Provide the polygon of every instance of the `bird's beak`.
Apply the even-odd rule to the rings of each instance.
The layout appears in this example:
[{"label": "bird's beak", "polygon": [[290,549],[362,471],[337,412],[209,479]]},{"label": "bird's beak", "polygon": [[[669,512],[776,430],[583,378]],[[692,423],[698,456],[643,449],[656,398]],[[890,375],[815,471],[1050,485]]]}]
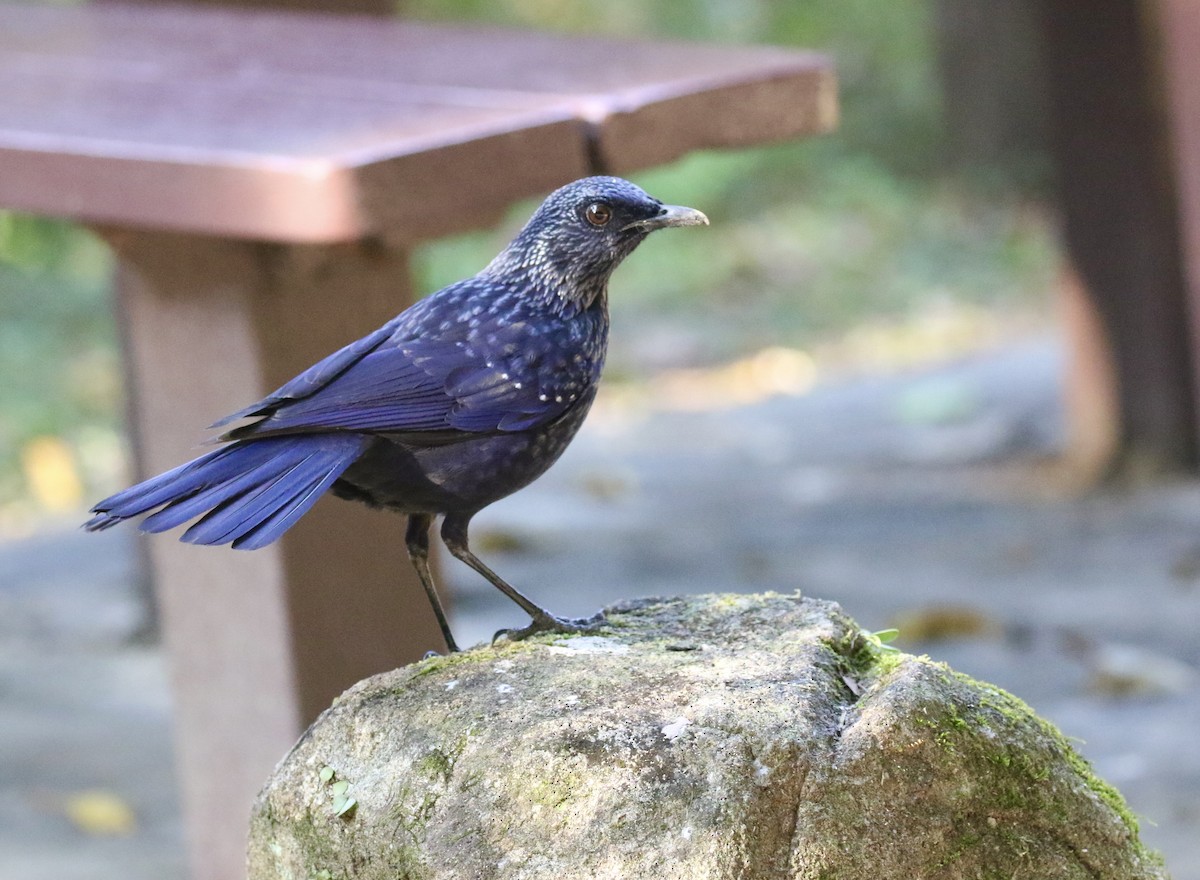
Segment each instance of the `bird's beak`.
[{"label": "bird's beak", "polygon": [[621,231],[635,230],[648,232],[658,229],[670,227],[699,226],[709,225],[709,220],[702,212],[688,207],[671,205],[664,205],[656,216],[636,221],[625,226]]}]

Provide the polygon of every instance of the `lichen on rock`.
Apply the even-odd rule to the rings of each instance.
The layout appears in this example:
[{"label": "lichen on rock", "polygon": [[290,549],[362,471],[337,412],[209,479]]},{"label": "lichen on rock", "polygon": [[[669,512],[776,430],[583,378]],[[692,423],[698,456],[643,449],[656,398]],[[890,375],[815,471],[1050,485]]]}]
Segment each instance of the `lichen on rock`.
[{"label": "lichen on rock", "polygon": [[434,658],[358,683],[321,716],[278,767],[254,808],[249,856],[250,880],[427,880],[669,878],[766,880],[836,878],[1165,878],[1165,868],[1139,843],[1137,826],[1117,793],[1098,779],[1056,730],[1013,696],[924,658],[884,651],[832,602],[769,594],[646,600],[609,609],[609,626],[596,636],[546,636]]}]

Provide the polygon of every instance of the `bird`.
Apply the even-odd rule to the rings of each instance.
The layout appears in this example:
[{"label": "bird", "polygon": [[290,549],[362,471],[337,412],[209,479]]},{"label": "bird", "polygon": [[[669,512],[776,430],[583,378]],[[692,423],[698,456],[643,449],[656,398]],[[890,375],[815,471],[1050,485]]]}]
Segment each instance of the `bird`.
[{"label": "bird", "polygon": [[609,327],[607,288],[612,271],[654,230],[709,224],[702,211],[661,202],[627,180],[605,175],[575,180],[550,194],[509,244],[480,272],[423,298],[373,332],[331,354],[263,398],[209,426],[223,429],[215,450],[97,502],[83,529],[97,532],[142,515],[141,532],[160,533],[195,520],[181,535],[182,542],[254,550],[274,542],[325,493],[407,515],[406,547],[450,652],[458,650],[429,568],[429,533],[436,517],[442,516],[440,535],[448,551],[496,587],[531,617],[526,628],[498,632],[516,641],[541,632],[572,633],[596,630],[604,618],[572,619],[555,616],[510,585],[470,551],[469,522],[483,508],[533,482],[558,459],[581,426],[595,398],[606,356]]}]

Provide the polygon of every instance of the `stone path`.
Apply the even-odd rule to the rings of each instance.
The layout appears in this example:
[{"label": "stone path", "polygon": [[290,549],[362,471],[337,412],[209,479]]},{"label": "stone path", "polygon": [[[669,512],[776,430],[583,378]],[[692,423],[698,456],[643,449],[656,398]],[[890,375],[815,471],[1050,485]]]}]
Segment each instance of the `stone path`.
[{"label": "stone path", "polygon": [[[1200,880],[1200,645],[1192,636],[1200,621],[1200,481],[1177,482],[1079,498],[1057,491],[1047,458],[1061,445],[1060,353],[1052,343],[1036,341],[927,372],[844,382],[731,410],[677,411],[633,405],[599,411],[561,463],[536,485],[478,517],[475,548],[502,573],[559,614],[581,614],[628,596],[728,590],[795,590],[837,600],[868,629],[899,623],[909,648],[1010,689],[1081,741],[1080,748],[1143,816],[1147,842],[1163,851],[1176,880]],[[170,767],[169,704],[161,653],[133,639],[141,624],[132,582],[134,541],[120,531],[90,537],[70,531],[0,545],[0,876],[36,880],[183,878],[179,822]],[[456,595],[456,628],[463,643],[485,639],[498,627],[523,623],[512,606],[461,566],[446,564]],[[137,829],[127,837],[90,836],[66,817],[72,796],[90,788],[116,794],[133,809]]]}]

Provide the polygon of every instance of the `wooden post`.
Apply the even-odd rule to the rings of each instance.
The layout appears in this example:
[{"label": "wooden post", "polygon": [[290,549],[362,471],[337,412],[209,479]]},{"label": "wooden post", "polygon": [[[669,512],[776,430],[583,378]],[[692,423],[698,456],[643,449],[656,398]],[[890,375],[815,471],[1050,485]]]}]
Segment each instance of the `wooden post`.
[{"label": "wooden post", "polygon": [[[1097,383],[1113,376],[1117,387],[1110,391],[1078,384],[1079,393],[1112,394],[1117,402],[1117,466],[1154,470],[1195,468],[1197,457],[1197,417],[1194,348],[1197,337],[1192,327],[1180,247],[1176,168],[1172,167],[1167,109],[1195,85],[1198,46],[1178,62],[1173,75],[1192,69],[1190,87],[1180,74],[1158,81],[1154,29],[1148,26],[1145,4],[1134,0],[1044,0],[1042,12],[1054,126],[1054,142],[1067,246],[1075,269],[1088,295],[1081,303],[1094,313],[1073,312],[1081,319],[1068,328],[1068,335],[1101,334],[1074,349],[1094,357],[1105,352],[1113,367],[1095,375]],[[1193,3],[1164,2],[1175,15],[1196,17]],[[1072,412],[1095,412],[1086,401],[1068,403]],[[1182,49],[1182,37],[1163,32],[1165,44]],[[1180,160],[1195,165],[1195,149]],[[1195,105],[1176,108],[1195,115]]]},{"label": "wooden post", "polygon": [[[1200,7],[1190,0],[1155,0],[1150,6],[1150,28],[1158,51],[1156,56],[1158,80],[1164,89],[1163,104],[1168,117],[1168,138],[1171,167],[1174,173],[1176,204],[1188,316],[1187,327],[1191,346],[1193,386],[1200,387]],[[1200,420],[1200,404],[1196,416]],[[1200,423],[1195,430],[1200,433]]]},{"label": "wooden post", "polygon": [[[177,748],[194,879],[231,880],[243,874],[245,818],[259,785],[302,730],[341,690],[363,677],[412,661],[431,649],[443,650],[439,631],[405,555],[402,518],[327,497],[276,544],[255,553],[186,545],[163,536],[148,542],[174,684]],[[411,300],[405,252],[369,243],[327,246],[285,246],[161,233],[104,231],[119,256],[119,290],[131,369],[134,423],[143,475],[172,467],[199,453],[207,424],[267,392],[315,360],[390,319]]]}]

